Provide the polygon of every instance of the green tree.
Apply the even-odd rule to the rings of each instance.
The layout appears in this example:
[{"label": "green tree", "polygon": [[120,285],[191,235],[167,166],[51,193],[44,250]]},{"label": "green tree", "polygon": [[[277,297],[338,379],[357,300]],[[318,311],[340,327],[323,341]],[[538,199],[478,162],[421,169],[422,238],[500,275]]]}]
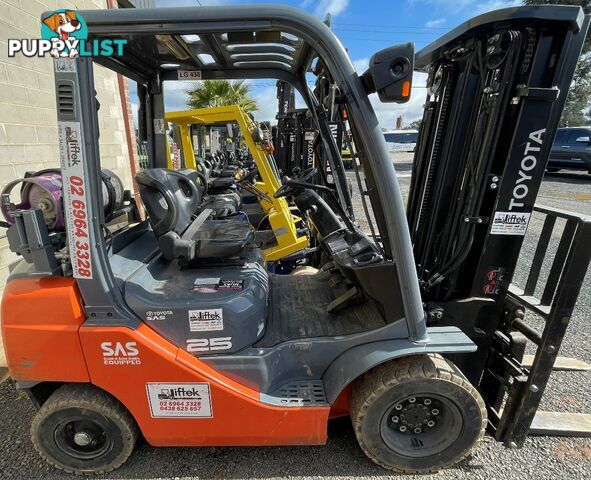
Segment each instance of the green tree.
[{"label": "green tree", "polygon": [[258,107],[255,100],[251,96],[251,92],[250,85],[244,83],[244,80],[237,81],[219,80],[206,80],[198,83],[198,85],[186,91],[188,97],[187,104],[192,108],[204,108],[231,105],[238,105],[248,112],[252,111],[256,111]]},{"label": "green tree", "polygon": [[[590,107],[591,101],[591,35],[588,35],[571,84],[561,121],[561,126],[578,126],[588,124],[591,120],[591,111]],[[587,14],[591,13],[591,2],[588,0],[523,0],[524,5],[574,5],[582,7]]]}]

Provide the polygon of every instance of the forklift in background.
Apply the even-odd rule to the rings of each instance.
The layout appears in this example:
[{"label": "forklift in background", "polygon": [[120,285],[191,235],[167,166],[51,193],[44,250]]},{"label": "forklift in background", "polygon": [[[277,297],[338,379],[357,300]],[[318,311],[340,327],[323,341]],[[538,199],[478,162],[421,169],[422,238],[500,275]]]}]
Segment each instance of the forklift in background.
[{"label": "forklift in background", "polygon": [[[236,105],[170,112],[165,115],[166,122],[174,129],[178,129],[183,167],[196,170],[203,186],[210,189],[215,188],[220,181],[229,186],[233,185],[242,187],[256,203],[247,203],[243,195],[241,210],[247,214],[253,226],[259,230],[263,223],[268,226],[273,238],[265,238],[262,252],[266,261],[276,261],[307,248],[309,241],[302,227],[301,219],[293,214],[285,198],[274,196],[281,186],[281,181],[273,154],[274,149],[272,143],[261,127],[252,120],[246,111]],[[214,173],[220,166],[213,165],[215,154],[208,157],[196,157],[191,131],[193,127],[216,124],[231,125],[235,124],[239,127],[236,132],[246,144],[252,163],[233,166],[223,162],[220,167],[230,172],[224,176],[209,178],[213,169]],[[168,166],[172,169],[172,160],[168,158]],[[235,135],[233,143],[240,142]],[[228,185],[230,179],[235,180]]]},{"label": "forklift in background", "polygon": [[[38,408],[30,430],[35,448],[52,466],[84,474],[110,471],[126,462],[140,434],[153,446],[317,445],[326,443],[328,419],[349,416],[361,449],[378,465],[397,472],[426,473],[449,467],[467,457],[487,429],[508,447],[520,447],[529,432],[572,313],[591,255],[589,218],[549,209],[523,293],[511,283],[558,122],[590,22],[579,7],[557,6],[510,8],[474,17],[414,55],[413,44],[397,45],[374,54],[365,73],[358,76],[337,37],[322,23],[296,9],[269,5],[81,11],[91,39],[120,38],[127,40],[122,57],[61,58],[68,65],[55,73],[62,181],[63,229],[47,225],[41,205],[14,204],[6,194],[2,199],[10,248],[24,257],[8,278],[2,302],[2,330],[10,374]],[[310,275],[277,275],[267,271],[251,225],[244,218],[217,218],[196,186],[196,169],[168,170],[162,83],[195,78],[275,78],[296,87],[307,107],[317,141],[314,166],[286,174],[273,197],[292,200],[320,250]],[[149,219],[109,229],[102,200],[93,61],[139,83],[140,127],[147,139],[150,167],[135,176]],[[414,67],[428,72],[428,93],[417,149],[408,208],[404,205],[386,143],[368,96],[375,92],[382,102],[408,102]],[[354,158],[369,235],[356,225],[340,152],[329,127],[332,121],[349,126],[353,141],[346,140]],[[565,218],[566,225],[539,301],[535,297],[556,218]],[[532,310],[547,321],[542,334],[529,326],[525,311]],[[522,356],[527,340],[538,348],[530,367]],[[311,72],[316,80],[313,90],[306,84]],[[214,62],[202,63],[201,54],[212,56]]]},{"label": "forklift in background", "polygon": [[[273,133],[273,140],[276,150],[276,159],[278,167],[283,174],[290,175],[294,170],[299,171],[309,168],[315,165],[322,166],[323,175],[319,175],[317,180],[334,189],[334,181],[331,177],[331,166],[324,158],[324,153],[312,119],[311,114],[307,108],[295,108],[295,92],[293,87],[284,81],[277,81],[278,113],[276,117],[277,123]],[[348,134],[345,122],[336,121],[334,113],[328,123],[328,127],[335,141],[344,168],[352,168],[352,158],[346,146],[344,136]],[[334,112],[335,104],[334,97],[327,102],[327,112]],[[343,205],[349,209],[350,198],[345,197]],[[342,154],[347,150],[347,155]]]}]

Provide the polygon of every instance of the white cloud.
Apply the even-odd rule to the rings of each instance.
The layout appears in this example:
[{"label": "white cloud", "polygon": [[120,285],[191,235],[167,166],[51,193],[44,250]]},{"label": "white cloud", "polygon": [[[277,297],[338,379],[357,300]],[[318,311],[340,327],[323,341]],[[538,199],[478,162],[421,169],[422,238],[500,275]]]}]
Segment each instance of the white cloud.
[{"label": "white cloud", "polygon": [[315,6],[314,9],[314,14],[324,19],[325,16],[329,13],[334,17],[335,17],[344,12],[349,4],[349,0],[304,0],[302,4],[303,7]]},{"label": "white cloud", "polygon": [[503,8],[512,7],[522,5],[522,0],[456,0],[408,0],[408,3],[412,6],[419,4],[426,4],[434,7],[440,10],[458,12],[469,8],[473,16],[486,12]]},{"label": "white cloud", "polygon": [[435,7],[440,7],[445,10],[456,11],[461,10],[478,2],[478,0],[408,0],[408,3],[412,6],[419,4],[426,4],[431,5]]},{"label": "white cloud", "polygon": [[172,111],[187,109],[187,97],[186,90],[192,87],[195,82],[179,81],[168,81],[164,83],[164,91],[165,111]]},{"label": "white cloud", "polygon": [[396,120],[398,116],[402,116],[404,126],[413,121],[421,118],[423,114],[423,107],[426,97],[426,89],[421,87],[425,87],[427,75],[425,73],[415,72],[413,76],[413,87],[410,100],[406,104],[386,103],[380,102],[377,94],[370,95],[370,101],[376,113],[381,127],[389,130],[396,128]]},{"label": "white cloud", "polygon": [[425,23],[425,27],[430,28],[438,27],[446,23],[446,19],[444,18],[440,18],[438,19],[430,20]]},{"label": "white cloud", "polygon": [[[259,109],[253,113],[256,119],[262,121],[271,121],[272,124],[276,123],[276,117],[278,105],[276,94],[275,80],[246,80],[246,83],[256,84],[269,83],[269,85],[256,87],[252,89],[252,96],[257,103]],[[193,86],[194,82],[174,81],[165,82],[164,98],[165,96],[165,111],[170,111],[183,110],[188,108],[186,91]],[[301,107],[301,103],[295,106]]]},{"label": "white cloud", "polygon": [[134,101],[130,102],[131,106],[131,110],[133,121],[134,128],[138,128],[138,109],[139,107],[137,101],[133,102]]},{"label": "white cloud", "polygon": [[276,117],[278,109],[277,90],[275,86],[268,86],[253,90],[253,96],[258,106],[258,110],[254,112],[254,116],[257,121],[269,121],[273,124],[276,124]]},{"label": "white cloud", "polygon": [[481,3],[476,4],[475,14],[478,14],[500,9],[504,8],[522,6],[522,0],[488,0],[488,1]]},{"label": "white cloud", "polygon": [[[404,125],[422,117],[424,103],[426,96],[426,73],[415,72],[413,76],[413,87],[410,100],[406,104],[386,103],[380,102],[376,94],[369,95],[370,101],[375,111],[381,126],[387,129],[395,129],[396,119],[401,114]],[[253,88],[252,95],[259,108],[254,114],[256,121],[269,121],[276,125],[277,104],[275,80],[266,81],[270,85]],[[172,82],[165,82],[165,111],[183,110],[188,108],[186,104],[187,96],[185,91],[192,86],[192,82]],[[352,62],[359,75],[367,69],[369,60],[367,57]],[[304,108],[305,104],[299,94],[296,94],[296,108]],[[246,80],[255,84],[261,84],[263,80]]]},{"label": "white cloud", "polygon": [[[413,76],[413,87],[410,100],[406,104],[386,103],[380,102],[377,94],[370,95],[370,101],[376,113],[379,122],[382,128],[390,129],[394,129],[396,125],[396,119],[400,114],[403,119],[403,126],[423,116],[423,106],[426,96],[426,89],[424,88],[426,84],[427,74],[419,72],[415,72]],[[353,61],[354,67],[359,75],[363,73],[368,68],[369,58],[364,58]]]},{"label": "white cloud", "polygon": [[358,74],[359,75],[360,75],[366,71],[368,67],[369,63],[369,58],[366,57],[361,59],[355,60],[352,61],[354,67]]}]

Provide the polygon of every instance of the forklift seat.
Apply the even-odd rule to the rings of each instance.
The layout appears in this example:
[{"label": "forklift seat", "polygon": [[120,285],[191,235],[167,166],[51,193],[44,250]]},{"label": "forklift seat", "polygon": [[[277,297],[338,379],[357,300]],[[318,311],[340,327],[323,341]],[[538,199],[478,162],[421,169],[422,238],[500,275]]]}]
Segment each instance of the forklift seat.
[{"label": "forklift seat", "polygon": [[254,238],[254,231],[248,222],[234,219],[226,220],[213,220],[209,219],[214,209],[203,208],[198,216],[194,218],[201,206],[202,192],[194,180],[192,171],[176,171],[160,168],[139,171],[135,177],[140,193],[141,198],[148,212],[150,223],[159,243],[160,249],[164,257],[170,260],[178,259],[186,263],[199,259],[220,259],[241,257],[249,250]]},{"label": "forklift seat", "polygon": [[214,167],[211,160],[199,158],[196,158],[197,167],[197,174],[202,180],[207,187],[208,192],[212,194],[217,194],[236,190],[236,182],[234,175],[236,172],[236,168],[232,169],[229,175],[213,176],[214,171]]},{"label": "forklift seat", "polygon": [[231,190],[236,188],[236,180],[232,177],[227,177],[222,176],[216,177],[210,180],[209,187],[211,191]]}]

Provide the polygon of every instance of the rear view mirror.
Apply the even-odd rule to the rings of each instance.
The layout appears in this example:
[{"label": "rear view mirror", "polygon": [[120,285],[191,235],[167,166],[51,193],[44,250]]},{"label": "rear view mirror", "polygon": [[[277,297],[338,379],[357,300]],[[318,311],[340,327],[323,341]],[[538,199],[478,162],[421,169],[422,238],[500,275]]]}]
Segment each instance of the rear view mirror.
[{"label": "rear view mirror", "polygon": [[410,98],[413,72],[414,68],[414,43],[405,43],[407,44],[396,45],[385,49],[378,52],[371,57],[368,70],[361,77],[367,93],[370,94],[376,92],[381,102],[386,102],[406,103]]}]

